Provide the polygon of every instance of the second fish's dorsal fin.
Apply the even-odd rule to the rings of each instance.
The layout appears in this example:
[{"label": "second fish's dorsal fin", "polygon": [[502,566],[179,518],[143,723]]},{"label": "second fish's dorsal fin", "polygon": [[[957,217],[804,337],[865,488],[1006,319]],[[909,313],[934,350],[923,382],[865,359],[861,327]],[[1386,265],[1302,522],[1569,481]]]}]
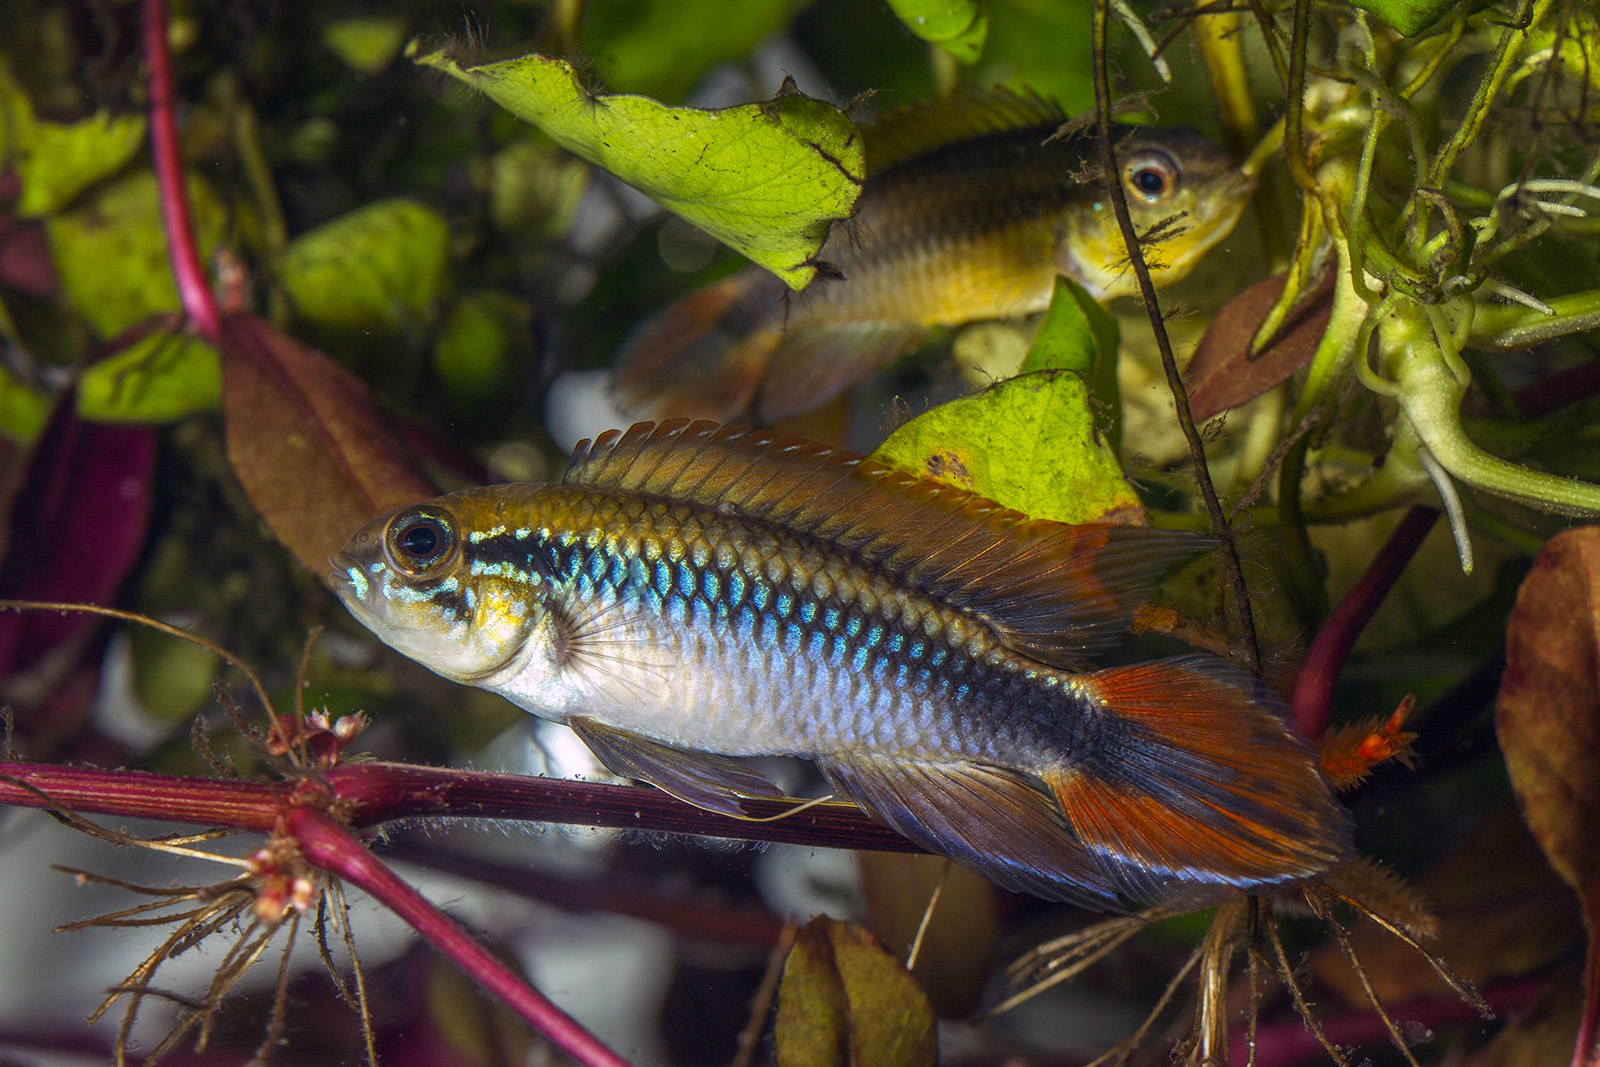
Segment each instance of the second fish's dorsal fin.
[{"label": "second fish's dorsal fin", "polygon": [[842,549],[926,593],[981,617],[1008,647],[1043,662],[1070,667],[1080,666],[1084,655],[1115,642],[1162,573],[1180,560],[1211,546],[1207,538],[1139,527],[1096,524],[1073,526],[1029,517],[950,484],[916,476],[845,450],[749,427],[674,420],[611,431],[578,445],[563,480],[571,484],[685,501],[769,523]]},{"label": "second fish's dorsal fin", "polygon": [[875,173],[958,141],[1023,128],[1064,123],[1067,118],[1060,105],[1030,90],[1018,91],[997,87],[988,89],[965,89],[950,95],[917,101],[886,113],[862,129],[868,173]]}]

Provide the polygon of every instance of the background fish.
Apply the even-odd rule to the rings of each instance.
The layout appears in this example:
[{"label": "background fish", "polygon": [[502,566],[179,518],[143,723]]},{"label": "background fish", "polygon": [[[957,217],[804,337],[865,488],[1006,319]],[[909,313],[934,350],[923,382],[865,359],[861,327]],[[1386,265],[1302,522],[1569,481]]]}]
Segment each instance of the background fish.
[{"label": "background fish", "polygon": [[[1057,274],[1071,276],[1101,300],[1136,291],[1117,223],[1098,178],[1099,150],[1092,129],[1055,136],[1067,120],[1057,105],[1042,98],[995,90],[930,101],[897,111],[864,130],[869,175],[849,224],[835,228],[817,258],[837,268],[842,278],[819,278],[798,294],[757,266],[680,299],[643,325],[623,346],[611,384],[620,409],[637,416],[685,415],[724,419],[753,409],[769,420],[815,407],[914,346],[932,326],[1030,314],[1046,308]],[[1222,150],[1191,129],[1119,127],[1117,151],[1130,209],[1157,286],[1183,278],[1207,250],[1231,232],[1256,183],[1256,177],[1232,166]]]},{"label": "background fish", "polygon": [[739,797],[777,795],[769,781],[724,756],[786,754],[811,758],[842,794],[911,839],[1016,890],[1113,909],[1132,901],[1190,902],[1320,874],[1351,857],[1347,814],[1332,798],[1309,751],[1291,736],[1251,677],[1201,655],[1092,671],[1081,657],[1114,641],[1158,574],[1207,542],[1158,530],[1034,521],[983,498],[837,450],[744,427],[678,421],[611,432],[579,447],[563,482],[469,489],[371,521],[334,558],[330,582],[352,613],[386,642],[445,676],[498,692],[538,715],[568,723],[607,766],[711,810],[739,815]]}]

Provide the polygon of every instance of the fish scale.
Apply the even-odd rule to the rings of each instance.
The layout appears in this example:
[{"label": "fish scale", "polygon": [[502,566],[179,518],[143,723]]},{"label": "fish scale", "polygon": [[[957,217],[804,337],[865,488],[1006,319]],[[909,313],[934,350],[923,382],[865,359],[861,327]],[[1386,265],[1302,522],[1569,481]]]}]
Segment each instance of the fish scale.
[{"label": "fish scale", "polygon": [[[537,497],[538,510],[499,515],[528,535],[502,534],[518,548],[491,541],[463,548],[469,572],[479,551],[495,564],[520,552],[528,561],[519,574],[541,570],[570,615],[627,620],[607,632],[611,641],[635,645],[648,673],[659,657],[674,663],[676,682],[701,694],[702,706],[728,708],[728,692],[748,688],[754,705],[773,709],[759,742],[724,721],[691,715],[701,730],[677,729],[670,740],[733,754],[779,751],[799,755],[861,743],[890,749],[927,748],[927,737],[944,737],[950,747],[932,754],[969,751],[978,739],[968,727],[971,716],[999,724],[1033,708],[1065,714],[1063,681],[1010,654],[984,628],[836,551],[768,535],[712,512],[574,490],[551,490]],[[989,742],[993,758],[1015,758],[1024,747],[1043,743],[1023,722]],[[646,730],[651,720],[617,717],[615,725]],[[494,685],[513,696],[520,684],[515,674]],[[593,684],[603,687],[607,674],[599,671]],[[793,661],[775,671],[780,656]],[[628,534],[602,533],[623,526]]]},{"label": "fish scale", "polygon": [[1215,657],[1195,655],[1096,670],[1087,658],[1114,642],[1163,570],[1208,542],[1155,530],[1032,520],[978,496],[835,449],[748,428],[679,421],[641,425],[581,445],[562,483],[469,489],[372,520],[334,557],[329,582],[353,614],[389,644],[446,676],[502,694],[533,713],[569,724],[607,766],[711,810],[741,816],[743,798],[780,795],[768,780],[726,757],[783,753],[812,759],[840,794],[929,850],[945,854],[1010,888],[1114,910],[1133,902],[1198,903],[1320,874],[1350,859],[1349,818],[1330,795],[1312,755],[1283,725],[1280,706],[1253,679]]}]

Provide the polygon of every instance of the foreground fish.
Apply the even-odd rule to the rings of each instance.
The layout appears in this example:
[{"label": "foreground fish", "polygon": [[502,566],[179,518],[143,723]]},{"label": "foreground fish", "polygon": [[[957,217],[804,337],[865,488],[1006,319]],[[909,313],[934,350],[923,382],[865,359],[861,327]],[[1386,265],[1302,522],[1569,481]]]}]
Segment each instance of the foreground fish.
[{"label": "foreground fish", "polygon": [[[769,419],[815,407],[914,346],[932,326],[1026,315],[1046,308],[1058,273],[1074,278],[1099,299],[1137,292],[1121,234],[1099,179],[1099,145],[1091,129],[1056,137],[1066,119],[1055,103],[998,90],[912,105],[863,130],[869,174],[850,224],[835,228],[817,258],[837,268],[843,278],[819,278],[798,295],[758,266],[681,299],[644,325],[623,347],[611,385],[621,409],[636,416],[688,415],[724,419],[752,409]],[[1132,218],[1158,286],[1186,276],[1203,254],[1231,231],[1256,184],[1255,176],[1232,167],[1222,151],[1193,130],[1121,127],[1116,149]]]},{"label": "foreground fish", "polygon": [[1305,750],[1245,674],[1203,655],[1087,671],[1081,656],[1114,640],[1158,574],[1206,542],[1156,530],[1037,521],[945,484],[914,477],[843,451],[755,430],[680,421],[610,432],[578,448],[563,482],[473,488],[372,520],[333,559],[332,585],[353,614],[389,644],[445,676],[498,692],[532,712],[570,725],[608,767],[708,809],[739,815],[739,797],[778,795],[769,781],[723,756],[789,754],[813,759],[839,792],[906,836],[1013,889],[1112,909],[1134,902],[1191,902],[1320,874],[1350,858],[1348,821]]}]

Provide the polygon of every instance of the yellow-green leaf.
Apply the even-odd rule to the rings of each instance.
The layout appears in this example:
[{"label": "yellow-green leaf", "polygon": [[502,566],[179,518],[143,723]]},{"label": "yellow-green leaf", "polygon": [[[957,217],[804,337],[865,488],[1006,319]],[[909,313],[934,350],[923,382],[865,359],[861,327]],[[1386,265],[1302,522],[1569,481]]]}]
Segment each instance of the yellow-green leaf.
[{"label": "yellow-green leaf", "polygon": [[21,154],[32,143],[36,121],[31,100],[25,88],[15,76],[8,58],[0,54],[0,168]]},{"label": "yellow-green leaf", "polygon": [[93,421],[159,423],[169,422],[218,407],[221,399],[221,373],[217,350],[203,340],[186,334],[155,331],[114,356],[88,368],[79,379],[75,397],[79,416]]},{"label": "yellow-green leaf", "polygon": [[32,389],[17,379],[0,365],[0,434],[14,441],[25,444],[32,441],[43,428],[49,414],[50,401],[47,396]]},{"label": "yellow-green leaf", "polygon": [[[154,176],[140,171],[96,191],[87,201],[67,212],[46,216],[45,222],[63,287],[73,306],[101,337],[112,336],[152,314],[179,310],[179,299],[171,272]],[[224,225],[224,211],[208,184],[192,173],[187,181],[188,198],[203,259],[208,257],[219,241]]]},{"label": "yellow-green leaf", "polygon": [[889,0],[890,6],[910,30],[919,37],[940,47],[964,63],[971,64],[981,55],[988,30],[988,13],[981,0]]},{"label": "yellow-green leaf", "polygon": [[802,929],[786,962],[779,994],[775,1039],[778,1067],[932,1067],[938,1057],[934,1014],[925,993],[899,960],[888,953],[869,932],[856,925],[819,916]]},{"label": "yellow-green leaf", "polygon": [[23,217],[37,217],[59,211],[88,186],[117,172],[138,152],[144,142],[145,118],[135,115],[115,116],[102,112],[92,117],[72,124],[39,121],[33,126],[31,143],[18,161],[18,174],[22,188],[16,211]]},{"label": "yellow-green leaf", "polygon": [[389,65],[398,54],[405,40],[407,26],[402,18],[391,16],[370,16],[343,19],[330,24],[323,30],[323,42],[351,68],[362,74],[375,75]]},{"label": "yellow-green leaf", "polygon": [[1122,473],[1116,457],[1096,427],[1088,386],[1080,375],[1065,371],[1041,371],[1009,379],[981,392],[934,408],[898,429],[872,458],[968,489],[1031,516],[1070,523],[1131,521],[1142,515],[1142,504]]},{"label": "yellow-green leaf", "polygon": [[524,345],[531,313],[527,305],[503,292],[472,293],[456,302],[445,319],[434,349],[435,369],[440,379],[456,398],[464,400],[507,389],[511,385],[510,358],[514,347],[520,342]]},{"label": "yellow-green leaf", "polygon": [[772,100],[714,110],[671,107],[644,96],[595,93],[583,86],[569,63],[537,54],[463,69],[441,52],[418,57],[420,63],[444,71],[477,88],[516,115],[536,125],[563,147],[617,175],[683,218],[780,276],[793,288],[802,288],[817,273],[813,260],[833,222],[849,217],[864,175],[864,159],[859,132],[838,108],[795,92],[781,93]]},{"label": "yellow-green leaf", "polygon": [[319,324],[341,329],[396,328],[410,318],[420,317],[437,296],[445,270],[449,232],[444,219],[434,210],[406,199],[376,201],[331,221],[291,242],[278,261],[278,272],[299,314]]}]

